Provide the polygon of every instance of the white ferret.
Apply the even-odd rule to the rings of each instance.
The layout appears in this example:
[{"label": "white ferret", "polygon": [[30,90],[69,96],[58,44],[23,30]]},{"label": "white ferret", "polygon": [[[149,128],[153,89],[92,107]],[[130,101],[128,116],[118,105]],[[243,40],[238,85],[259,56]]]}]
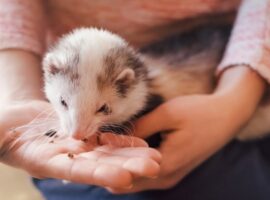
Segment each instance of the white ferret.
[{"label": "white ferret", "polygon": [[[56,45],[51,48],[46,55],[43,62],[43,67],[45,74],[45,93],[57,112],[61,122],[62,131],[69,134],[78,139],[86,138],[100,130],[115,126],[123,124],[144,112],[152,109],[163,101],[182,95],[212,93],[215,83],[214,71],[222,56],[230,31],[229,27],[202,27],[187,33],[173,36],[144,48],[138,53],[119,36],[108,31],[91,28],[81,28],[63,36]],[[242,139],[248,139],[261,137],[270,132],[270,106],[259,106],[253,117],[237,136]]]}]

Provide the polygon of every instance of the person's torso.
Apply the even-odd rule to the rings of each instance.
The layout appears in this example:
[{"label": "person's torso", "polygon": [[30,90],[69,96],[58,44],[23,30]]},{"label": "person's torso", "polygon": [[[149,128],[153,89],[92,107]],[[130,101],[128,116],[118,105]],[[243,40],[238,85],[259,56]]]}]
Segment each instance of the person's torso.
[{"label": "person's torso", "polygon": [[143,0],[134,0],[130,1],[124,0],[79,0],[47,0],[47,9],[50,20],[49,21],[50,29],[55,36],[59,36],[75,28],[82,27],[95,27],[107,29],[120,35],[129,41],[132,45],[139,46],[143,44],[152,42],[160,38],[180,30],[189,25],[189,23],[180,23],[187,19],[194,18],[199,16],[221,14],[233,11],[238,7],[240,0],[230,0],[226,1],[222,0]]}]

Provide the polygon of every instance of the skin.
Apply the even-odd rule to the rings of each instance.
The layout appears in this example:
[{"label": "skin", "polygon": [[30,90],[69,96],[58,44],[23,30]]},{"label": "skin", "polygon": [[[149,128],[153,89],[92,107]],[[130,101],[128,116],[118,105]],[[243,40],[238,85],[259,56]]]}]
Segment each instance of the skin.
[{"label": "skin", "polygon": [[[128,193],[152,189],[164,189],[172,187],[197,166],[231,140],[237,132],[248,120],[256,108],[264,92],[266,85],[262,78],[250,69],[245,66],[236,66],[226,70],[221,76],[217,87],[214,93],[209,95],[196,95],[176,98],[163,104],[152,112],[142,118],[136,123],[135,134],[140,137],[146,137],[158,131],[171,129],[175,130],[166,136],[159,150],[162,155],[161,172],[159,176],[154,179],[145,178],[149,172],[155,169],[156,164],[160,162],[160,155],[154,150],[142,147],[133,151],[129,149],[123,148],[117,150],[122,151],[121,156],[136,156],[140,158],[147,152],[148,163],[146,168],[138,167],[132,163],[127,171],[124,164],[117,165],[116,158],[108,159],[121,169],[120,171],[114,170],[114,176],[107,174],[109,170],[108,168],[103,169],[98,175],[88,174],[87,181],[100,185],[106,186],[108,190],[114,193]],[[87,172],[84,173],[77,168],[70,170],[72,164],[62,164],[58,161],[66,161],[59,152],[59,148],[57,148],[48,157],[42,156],[48,160],[52,159],[59,166],[51,165],[47,165],[47,171],[44,169],[34,171],[44,175],[44,177],[55,177],[52,171],[57,167],[58,171],[67,169],[68,173],[73,172],[75,177],[83,178],[82,174],[87,176]],[[18,166],[23,168],[31,172],[29,164],[21,164],[20,159],[27,152],[17,153],[13,153],[7,157],[14,159]],[[113,180],[121,176],[127,181],[122,185],[113,181],[109,183],[102,182],[104,177],[109,175]],[[11,106],[10,101],[19,97],[15,91],[14,95],[9,96],[7,105]],[[114,154],[107,146],[102,147],[107,153]],[[125,170],[134,176],[120,174],[121,170]],[[1,119],[10,117],[12,113],[7,112]],[[65,179],[72,180],[72,176],[64,174]],[[38,164],[37,157],[30,161]],[[6,131],[11,119],[8,122],[0,124],[6,124]],[[102,144],[106,144],[107,139],[102,139]],[[32,96],[39,94],[36,89]],[[27,102],[32,102],[26,94]],[[154,177],[159,173],[152,173],[151,176]],[[5,131],[1,131],[1,135],[5,136]],[[70,141],[70,145],[75,144],[75,141]],[[15,125],[19,120],[15,118]],[[213,141],[208,138],[215,138]],[[95,154],[95,147],[92,152]],[[84,180],[74,180],[79,182]],[[1,77],[6,75],[2,73]],[[152,160],[154,164],[150,165]],[[2,126],[0,130],[4,130]],[[106,163],[108,167],[110,163]],[[79,173],[75,175],[75,171]]]},{"label": "skin", "polygon": [[255,72],[245,66],[235,66],[224,71],[219,80],[218,86],[213,94],[207,95],[196,95],[176,98],[161,105],[151,113],[143,117],[137,122],[135,135],[140,137],[145,138],[156,132],[164,130],[175,130],[164,136],[164,139],[159,150],[163,157],[162,159],[160,175],[157,179],[153,180],[143,178],[139,178],[134,181],[132,189],[106,188],[111,192],[120,194],[136,192],[151,189],[166,189],[172,187],[191,171],[221,148],[233,138],[234,138],[237,132],[249,119],[259,103],[265,89],[266,85],[263,79]]},{"label": "skin", "polygon": [[[64,179],[79,183],[92,184],[106,187],[129,188],[132,184],[134,177],[156,177],[159,171],[159,164],[161,160],[161,156],[156,150],[149,148],[143,140],[135,137],[116,136],[109,133],[99,138],[99,146],[95,137],[87,143],[81,141],[69,138],[53,143],[44,142],[25,137],[18,137],[23,133],[24,129],[19,129],[15,132],[11,129],[27,124],[32,120],[44,117],[48,117],[46,113],[50,113],[54,116],[52,106],[45,100],[42,90],[42,73],[40,65],[40,58],[29,52],[18,50],[6,50],[0,52],[0,88],[1,94],[0,103],[1,107],[0,114],[0,161],[9,165],[23,169],[33,176],[39,178],[55,178]],[[70,152],[76,155],[72,158],[67,157]],[[45,110],[51,112],[42,112]],[[47,127],[50,126],[49,121]]]}]

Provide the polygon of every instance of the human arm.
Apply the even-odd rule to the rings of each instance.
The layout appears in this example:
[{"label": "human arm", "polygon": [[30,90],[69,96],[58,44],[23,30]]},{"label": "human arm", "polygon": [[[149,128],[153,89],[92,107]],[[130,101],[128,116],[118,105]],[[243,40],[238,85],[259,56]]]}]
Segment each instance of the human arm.
[{"label": "human arm", "polygon": [[173,130],[173,132],[165,135],[163,140],[159,149],[163,156],[161,168],[161,176],[156,180],[138,179],[133,188],[129,190],[122,190],[115,188],[110,188],[109,190],[116,193],[127,193],[151,189],[163,189],[172,187],[197,166],[204,161],[230,141],[250,118],[258,105],[266,87],[266,80],[270,81],[270,59],[269,45],[270,37],[270,19],[269,14],[270,4],[268,0],[261,1],[247,0],[242,3],[237,19],[225,56],[218,69],[219,80],[218,85],[214,93],[209,95],[198,95],[179,97],[163,104],[155,110],[138,121],[137,126],[136,135],[144,138],[156,132],[163,130]]},{"label": "human arm", "polygon": [[[47,117],[47,113],[52,113],[52,108],[50,104],[45,101],[42,89],[42,74],[40,66],[40,59],[32,53],[20,50],[5,50],[0,52],[0,66],[1,96],[0,127],[0,161],[15,167],[18,167],[25,170],[33,176],[40,178],[54,178],[65,179],[81,183],[92,184],[103,186],[115,186],[126,187],[130,185],[133,180],[132,174],[137,174],[137,176],[153,176],[157,175],[159,168],[160,155],[153,149],[149,149],[143,141],[137,138],[129,138],[106,135],[101,137],[100,141],[102,145],[86,144],[82,142],[67,138],[54,143],[50,143],[44,134],[45,130],[36,136],[44,138],[40,141],[34,137],[22,136],[24,134],[31,134],[28,127],[22,128],[30,122],[35,119]],[[74,159],[70,159],[67,155],[70,151],[76,155]],[[134,146],[130,146],[131,139]],[[49,121],[46,128],[50,127]],[[108,145],[113,143],[115,147]],[[137,165],[134,169],[134,163]]]},{"label": "human arm", "polygon": [[[115,136],[109,140],[110,133],[100,138],[101,147],[96,144],[90,144],[84,145],[83,141],[76,141],[68,138],[50,143],[49,138],[43,134],[50,128],[50,121],[54,110],[44,97],[43,90],[41,63],[41,58],[44,48],[46,29],[46,21],[44,11],[44,1],[40,0],[0,0],[0,92],[0,103],[1,107],[0,114],[0,161],[9,165],[23,169],[32,175],[41,178],[43,177],[65,179],[82,183],[102,185],[117,185],[126,187],[132,183],[132,174],[151,176],[158,174],[160,156],[156,151],[147,147],[145,142],[137,138],[132,137],[128,138]],[[42,128],[46,122],[46,130],[40,131],[38,123],[33,127],[33,123],[38,121]],[[72,160],[67,156],[69,152],[76,154]],[[140,160],[138,168],[134,167],[134,162],[138,163],[138,159]],[[150,171],[148,167],[156,169]],[[131,147],[130,141],[135,145]],[[113,143],[116,147],[111,147]]]},{"label": "human arm", "polygon": [[155,180],[140,178],[135,181],[132,189],[127,190],[115,188],[109,188],[110,191],[116,193],[126,193],[135,192],[152,189],[164,189],[172,187],[196,167],[203,162],[230,141],[251,116],[259,102],[263,94],[265,87],[265,82],[259,75],[247,67],[243,66],[239,66],[225,70],[221,77],[217,89],[213,94],[207,95],[195,95],[176,98],[163,104],[152,112],[138,120],[136,127],[136,135],[145,138],[152,134],[162,130],[174,130],[168,134],[164,135],[159,151],[162,155],[161,172],[159,177]]}]

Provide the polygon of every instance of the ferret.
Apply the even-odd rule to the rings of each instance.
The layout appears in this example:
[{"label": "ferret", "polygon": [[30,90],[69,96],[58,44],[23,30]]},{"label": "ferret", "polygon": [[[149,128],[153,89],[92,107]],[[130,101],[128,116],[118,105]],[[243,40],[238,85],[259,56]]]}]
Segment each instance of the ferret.
[{"label": "ferret", "polygon": [[[150,111],[163,102],[178,96],[196,94],[211,94],[215,87],[215,73],[216,67],[220,61],[229,37],[231,28],[226,26],[200,27],[188,32],[174,35],[136,50],[132,47],[121,37],[108,31],[95,28],[79,28],[63,36],[58,42],[49,49],[43,60],[44,77],[45,83],[44,89],[47,97],[55,109],[60,119],[62,131],[77,139],[84,139],[100,131],[117,130],[122,126],[144,114]],[[270,105],[259,106],[252,118],[236,137],[240,139],[250,139],[264,137],[270,130]]]}]

